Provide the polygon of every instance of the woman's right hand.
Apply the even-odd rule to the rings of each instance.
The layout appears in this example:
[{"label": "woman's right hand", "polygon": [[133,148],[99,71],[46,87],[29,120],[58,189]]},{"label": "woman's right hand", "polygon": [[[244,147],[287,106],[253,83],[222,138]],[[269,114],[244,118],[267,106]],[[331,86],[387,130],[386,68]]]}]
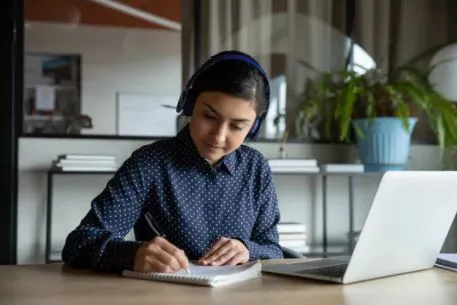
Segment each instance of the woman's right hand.
[{"label": "woman's right hand", "polygon": [[183,250],[178,248],[164,238],[160,237],[155,237],[155,238],[142,244],[136,253],[134,260],[133,269],[134,271],[143,272],[157,272],[168,273],[183,270],[188,270],[189,262]]}]

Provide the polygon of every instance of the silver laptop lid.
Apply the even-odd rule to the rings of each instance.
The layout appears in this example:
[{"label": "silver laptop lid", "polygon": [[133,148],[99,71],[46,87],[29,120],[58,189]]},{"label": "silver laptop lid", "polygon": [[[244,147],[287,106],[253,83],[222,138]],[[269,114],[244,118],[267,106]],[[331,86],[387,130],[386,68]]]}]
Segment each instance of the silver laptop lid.
[{"label": "silver laptop lid", "polygon": [[349,266],[342,282],[347,283],[403,273],[425,269],[433,267],[457,212],[457,171],[395,171],[385,173],[382,178],[355,248],[350,260]]}]

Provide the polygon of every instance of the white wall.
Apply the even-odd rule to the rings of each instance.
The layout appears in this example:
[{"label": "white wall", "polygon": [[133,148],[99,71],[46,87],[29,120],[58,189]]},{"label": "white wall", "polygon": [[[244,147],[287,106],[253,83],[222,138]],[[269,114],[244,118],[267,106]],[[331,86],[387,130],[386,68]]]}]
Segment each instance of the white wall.
[{"label": "white wall", "polygon": [[[121,163],[135,149],[147,142],[135,141],[95,140],[45,139],[21,138],[19,144],[18,228],[18,263],[39,263],[44,261],[47,182],[46,172],[57,155],[63,153],[82,153],[97,154],[97,153],[114,155]],[[82,216],[89,207],[90,201],[103,187],[108,180],[109,176],[56,176],[54,181],[55,185],[53,195],[54,212],[53,241],[61,246],[66,234],[80,221]]]},{"label": "white wall", "polygon": [[26,51],[72,54],[80,54],[82,58],[82,113],[90,116],[93,120],[94,128],[82,132],[86,134],[116,134],[116,92],[141,93],[151,93],[157,95],[166,95],[179,96],[181,87],[181,41],[180,32],[112,27],[81,26],[73,27],[57,24],[32,22],[27,24],[25,35],[25,47]]}]

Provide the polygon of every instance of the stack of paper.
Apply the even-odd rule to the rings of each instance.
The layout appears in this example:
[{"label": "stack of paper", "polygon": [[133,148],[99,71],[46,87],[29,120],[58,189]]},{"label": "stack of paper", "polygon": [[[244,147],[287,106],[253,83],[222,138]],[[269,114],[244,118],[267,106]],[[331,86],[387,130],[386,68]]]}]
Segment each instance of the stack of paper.
[{"label": "stack of paper", "polygon": [[364,165],[362,164],[322,164],[321,167],[322,172],[346,173],[357,173],[364,172]]},{"label": "stack of paper", "polygon": [[319,172],[318,164],[316,159],[298,159],[286,158],[282,159],[269,159],[268,162],[272,171],[272,172],[293,173],[305,173],[309,172],[313,173],[315,172]]},{"label": "stack of paper", "polygon": [[53,168],[57,170],[66,171],[113,171],[117,170],[118,166],[116,162],[115,156],[105,155],[95,155],[73,154],[68,154],[66,155],[59,155],[56,160],[53,161]]},{"label": "stack of paper", "polygon": [[309,252],[309,247],[306,241],[306,225],[302,223],[294,222],[282,222],[278,224],[279,240],[280,245],[301,253]]},{"label": "stack of paper", "polygon": [[438,257],[435,266],[438,267],[454,271],[457,271],[457,253],[441,253]]}]

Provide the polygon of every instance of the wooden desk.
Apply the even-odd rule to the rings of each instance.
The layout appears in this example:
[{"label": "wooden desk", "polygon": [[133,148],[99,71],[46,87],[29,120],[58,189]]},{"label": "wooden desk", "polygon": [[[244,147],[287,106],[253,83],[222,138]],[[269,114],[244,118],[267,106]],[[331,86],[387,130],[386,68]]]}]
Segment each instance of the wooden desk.
[{"label": "wooden desk", "polygon": [[248,304],[277,305],[281,304],[322,305],[397,305],[412,305],[421,304],[446,305],[457,304],[457,273],[440,269],[431,270],[347,285],[340,285],[295,278],[264,274],[261,278],[224,287],[213,288],[129,279],[116,276],[95,274],[85,271],[68,270],[60,264],[50,264],[46,265],[10,266],[0,266],[0,305],[59,305],[63,304],[74,305],[114,305],[193,304],[197,305],[218,304],[233,304],[237,305]]}]

